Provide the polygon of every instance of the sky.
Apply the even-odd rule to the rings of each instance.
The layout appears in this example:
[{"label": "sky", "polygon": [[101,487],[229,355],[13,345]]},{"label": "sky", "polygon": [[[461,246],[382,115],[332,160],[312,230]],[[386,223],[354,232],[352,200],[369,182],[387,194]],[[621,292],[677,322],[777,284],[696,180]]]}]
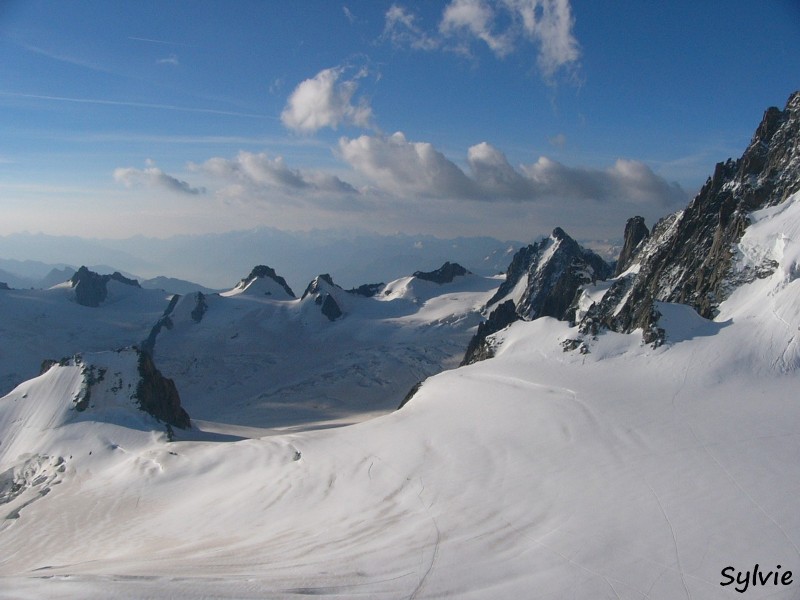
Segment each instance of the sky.
[{"label": "sky", "polygon": [[800,6],[795,0],[706,2],[676,0],[668,2],[574,0],[314,1],[72,1],[0,0],[0,236],[22,231],[106,238],[221,232],[267,226],[287,230],[339,228],[387,233],[430,234],[442,237],[483,235],[528,241],[559,226],[578,239],[620,238],[626,218],[639,214],[652,221],[684,206],[711,174],[715,163],[742,154],[768,105],[783,107],[790,93],[800,88]]}]

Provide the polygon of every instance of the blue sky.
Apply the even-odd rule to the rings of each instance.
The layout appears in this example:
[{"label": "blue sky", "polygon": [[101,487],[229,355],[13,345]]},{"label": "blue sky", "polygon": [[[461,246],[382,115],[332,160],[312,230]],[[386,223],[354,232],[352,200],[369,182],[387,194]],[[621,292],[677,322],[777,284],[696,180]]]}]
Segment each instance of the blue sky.
[{"label": "blue sky", "polygon": [[0,200],[3,208],[0,235],[20,231],[100,237],[214,232],[268,226],[292,230],[337,227],[443,236],[481,235],[528,240],[559,225],[581,239],[619,237],[627,217],[642,213],[649,222],[686,204],[720,160],[741,155],[767,106],[784,104],[789,94],[800,87],[800,7],[795,0],[761,2],[502,0],[457,0],[436,2],[312,1],[149,2],[0,0]]}]

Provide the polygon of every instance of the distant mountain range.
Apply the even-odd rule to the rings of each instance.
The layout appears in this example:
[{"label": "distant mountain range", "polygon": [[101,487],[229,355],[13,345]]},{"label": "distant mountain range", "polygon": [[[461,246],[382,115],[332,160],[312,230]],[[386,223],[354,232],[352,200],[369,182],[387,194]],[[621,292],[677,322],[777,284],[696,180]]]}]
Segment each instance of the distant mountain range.
[{"label": "distant mountain range", "polygon": [[[391,280],[420,269],[431,270],[449,260],[463,265],[474,273],[488,275],[504,271],[513,253],[524,244],[518,241],[503,241],[488,237],[442,239],[431,236],[385,235],[327,230],[294,233],[267,228],[218,234],[177,236],[165,239],[137,237],[122,240],[96,239],[21,233],[0,237],[0,279],[13,287],[42,287],[53,282],[48,276],[52,269],[77,268],[83,264],[102,274],[118,271],[137,278],[147,288],[146,280],[167,276],[191,282],[200,289],[229,289],[235,283],[234,274],[247,272],[255,264],[268,264],[286,277],[292,287],[300,289],[319,272],[331,273],[343,286],[354,287],[368,283]],[[622,239],[615,242],[596,242],[605,247],[604,257],[614,258]]]}]

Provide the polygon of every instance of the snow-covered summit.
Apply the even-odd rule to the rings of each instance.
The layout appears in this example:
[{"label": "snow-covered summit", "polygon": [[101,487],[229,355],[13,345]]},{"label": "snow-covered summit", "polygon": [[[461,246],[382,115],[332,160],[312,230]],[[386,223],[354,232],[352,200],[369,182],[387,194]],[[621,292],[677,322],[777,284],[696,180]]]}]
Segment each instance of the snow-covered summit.
[{"label": "snow-covered summit", "polygon": [[250,274],[244,278],[232,289],[226,292],[221,293],[222,296],[233,296],[241,294],[246,294],[256,296],[267,296],[277,300],[282,300],[295,299],[295,295],[286,282],[284,278],[277,274],[274,269],[264,265],[259,265],[254,267]]}]

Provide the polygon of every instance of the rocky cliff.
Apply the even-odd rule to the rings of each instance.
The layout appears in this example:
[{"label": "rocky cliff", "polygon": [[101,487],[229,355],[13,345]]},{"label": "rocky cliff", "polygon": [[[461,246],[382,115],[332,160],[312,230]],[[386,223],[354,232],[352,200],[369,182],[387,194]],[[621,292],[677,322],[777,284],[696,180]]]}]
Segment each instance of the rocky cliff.
[{"label": "rocky cliff", "polygon": [[139,284],[136,280],[130,279],[117,272],[110,275],[101,275],[88,269],[87,267],[81,266],[79,270],[68,280],[75,292],[75,298],[78,303],[84,306],[91,307],[98,307],[108,296],[108,282],[113,281],[139,288]]},{"label": "rocky cliff", "polygon": [[741,158],[719,163],[699,193],[684,210],[669,216],[657,223],[649,237],[639,242],[627,275],[615,281],[601,301],[590,309],[580,323],[584,333],[606,328],[621,332],[630,332],[641,327],[646,342],[656,344],[663,342],[663,332],[658,326],[659,313],[654,306],[655,300],[691,305],[702,317],[713,318],[718,306],[735,287],[746,280],[769,274],[770,265],[762,265],[748,274],[732,276],[733,247],[740,239],[749,223],[748,215],[755,210],[779,204],[800,187],[800,91],[790,97],[784,110],[773,107],[766,111],[750,143]]},{"label": "rocky cliff", "polygon": [[505,281],[487,304],[487,309],[497,305],[470,342],[462,364],[469,364],[490,357],[492,353],[485,340],[487,336],[498,331],[517,319],[530,320],[545,316],[571,320],[574,314],[574,302],[579,291],[584,285],[608,278],[611,274],[611,267],[599,256],[590,250],[583,248],[560,228],[556,228],[550,236],[521,249],[515,254],[507,271]]}]

